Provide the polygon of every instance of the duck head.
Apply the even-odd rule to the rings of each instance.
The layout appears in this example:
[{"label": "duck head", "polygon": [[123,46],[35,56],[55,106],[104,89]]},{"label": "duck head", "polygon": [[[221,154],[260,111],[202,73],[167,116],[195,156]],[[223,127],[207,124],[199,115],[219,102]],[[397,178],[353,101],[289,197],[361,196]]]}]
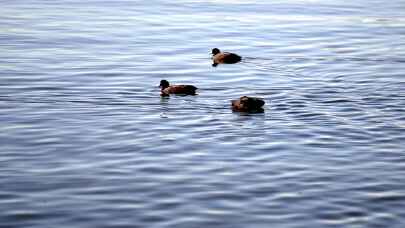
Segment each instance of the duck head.
[{"label": "duck head", "polygon": [[160,83],[159,87],[163,90],[164,89],[168,87],[169,87],[169,82],[166,80],[161,80]]},{"label": "duck head", "polygon": [[212,55],[214,56],[219,53],[220,53],[220,50],[217,48],[213,48],[212,51]]}]

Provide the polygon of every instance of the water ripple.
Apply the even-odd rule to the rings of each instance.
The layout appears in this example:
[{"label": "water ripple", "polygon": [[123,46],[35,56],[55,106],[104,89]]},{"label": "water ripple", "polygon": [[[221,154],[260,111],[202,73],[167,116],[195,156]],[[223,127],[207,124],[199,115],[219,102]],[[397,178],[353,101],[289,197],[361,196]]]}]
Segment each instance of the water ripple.
[{"label": "water ripple", "polygon": [[[405,95],[403,91],[405,15],[400,9],[405,5],[400,1],[319,2],[298,0],[262,2],[252,0],[228,1],[224,0],[138,1],[87,1],[67,0],[51,3],[28,1],[6,1],[0,14],[2,32],[0,36],[0,189],[0,227],[269,227],[404,227],[404,185]],[[238,113],[231,110],[230,101],[244,95],[263,97],[266,102],[263,113]],[[174,84],[193,84],[199,88],[197,96],[175,96],[160,98],[158,85],[162,78]],[[215,47],[242,55],[243,62],[232,65],[211,66],[210,50]]]}]

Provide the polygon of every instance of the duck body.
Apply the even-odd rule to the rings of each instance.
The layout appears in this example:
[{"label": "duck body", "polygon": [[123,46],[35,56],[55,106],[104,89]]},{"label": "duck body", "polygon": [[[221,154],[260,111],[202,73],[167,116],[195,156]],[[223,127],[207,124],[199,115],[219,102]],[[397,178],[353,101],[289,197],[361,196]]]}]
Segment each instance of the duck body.
[{"label": "duck body", "polygon": [[242,57],[236,54],[227,52],[221,52],[218,48],[214,48],[213,50],[212,48],[212,55],[213,65],[214,67],[218,65],[219,64],[233,64],[241,61],[242,59]]},{"label": "duck body", "polygon": [[166,80],[161,80],[160,84],[161,92],[161,96],[168,96],[171,94],[193,95],[196,95],[196,91],[198,88],[192,85],[170,85],[168,81]]},{"label": "duck body", "polygon": [[265,103],[262,98],[251,97],[243,96],[236,100],[231,100],[232,108],[234,111],[245,112],[262,112],[264,111],[262,107]]}]

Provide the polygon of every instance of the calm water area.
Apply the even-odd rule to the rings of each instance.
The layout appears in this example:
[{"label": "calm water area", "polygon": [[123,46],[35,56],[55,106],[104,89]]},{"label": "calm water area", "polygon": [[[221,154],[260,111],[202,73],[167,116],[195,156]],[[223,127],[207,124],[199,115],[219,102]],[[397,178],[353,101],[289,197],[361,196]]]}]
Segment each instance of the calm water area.
[{"label": "calm water area", "polygon": [[[180,228],[356,227],[404,228],[405,222],[405,1],[288,0],[284,1],[234,0],[116,0],[64,0],[56,1],[34,0],[2,0],[0,10],[0,228],[73,228],[135,227]],[[238,113],[231,110],[230,101],[245,95],[261,97],[266,101],[263,113]],[[191,84],[199,87],[197,96],[172,96],[162,99],[158,85],[162,78],[174,84]],[[241,55],[244,59],[239,64],[211,66],[210,51],[215,47]]]}]

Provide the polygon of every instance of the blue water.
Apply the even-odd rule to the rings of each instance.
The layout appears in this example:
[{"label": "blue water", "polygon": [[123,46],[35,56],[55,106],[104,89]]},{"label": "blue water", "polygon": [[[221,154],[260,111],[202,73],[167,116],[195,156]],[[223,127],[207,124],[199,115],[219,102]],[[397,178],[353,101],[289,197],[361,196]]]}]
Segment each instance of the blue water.
[{"label": "blue water", "polygon": [[[283,1],[229,0],[77,1],[3,0],[0,14],[0,227],[26,227],[35,228],[58,227],[129,227],[174,227],[178,228],[207,227],[242,228],[293,227],[405,227],[405,6],[405,1],[339,1],[293,0]],[[231,112],[230,101],[244,95],[261,96],[266,102],[264,113],[251,114]],[[160,97],[158,85],[162,78],[176,84],[192,84],[199,87],[198,96],[182,96]],[[209,52],[215,47],[244,56],[243,63],[212,67]]]}]

